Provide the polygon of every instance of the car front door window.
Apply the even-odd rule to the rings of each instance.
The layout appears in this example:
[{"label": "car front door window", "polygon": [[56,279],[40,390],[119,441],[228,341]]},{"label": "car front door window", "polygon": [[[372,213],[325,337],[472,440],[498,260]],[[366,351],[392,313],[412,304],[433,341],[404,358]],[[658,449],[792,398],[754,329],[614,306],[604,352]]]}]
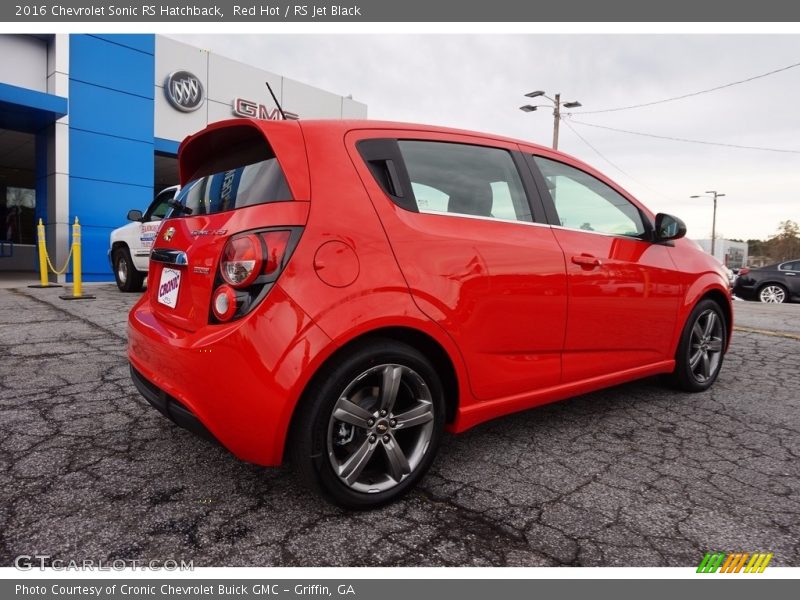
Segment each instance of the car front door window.
[{"label": "car front door window", "polygon": [[580,170],[562,163],[536,156],[534,160],[544,178],[562,227],[606,234],[641,237],[646,231],[642,217],[638,209],[623,196],[604,183],[592,176]]}]

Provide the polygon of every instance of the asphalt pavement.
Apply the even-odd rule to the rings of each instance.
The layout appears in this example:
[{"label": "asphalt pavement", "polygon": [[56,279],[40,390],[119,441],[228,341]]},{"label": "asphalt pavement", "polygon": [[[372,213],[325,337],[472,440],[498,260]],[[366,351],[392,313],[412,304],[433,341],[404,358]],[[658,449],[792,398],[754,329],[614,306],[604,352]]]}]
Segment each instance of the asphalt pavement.
[{"label": "asphalt pavement", "polygon": [[140,398],[130,381],[125,355],[125,318],[137,295],[120,294],[113,285],[86,286],[98,299],[91,301],[62,301],[57,296],[65,290],[0,289],[0,566],[10,566],[17,555],[40,553],[64,560],[103,559],[192,560],[195,566],[686,566],[697,565],[706,551],[773,551],[773,565],[800,566],[800,330],[800,305],[735,304],[737,331],[716,386],[702,394],[682,394],[648,379],[499,419],[458,436],[447,436],[434,466],[420,487],[395,504],[367,513],[350,513],[331,506],[305,490],[289,468],[271,469],[250,465],[172,425]]}]

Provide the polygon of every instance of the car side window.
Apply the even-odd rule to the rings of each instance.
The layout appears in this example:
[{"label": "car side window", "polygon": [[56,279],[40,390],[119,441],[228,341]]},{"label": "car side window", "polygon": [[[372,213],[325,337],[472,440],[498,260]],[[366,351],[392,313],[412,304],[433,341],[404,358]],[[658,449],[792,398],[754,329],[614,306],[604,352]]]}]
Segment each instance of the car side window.
[{"label": "car side window", "polygon": [[143,219],[144,222],[157,221],[162,220],[170,209],[168,202],[174,197],[174,191],[159,194],[149,208]]},{"label": "car side window", "polygon": [[800,261],[793,261],[795,262],[784,263],[780,268],[781,270],[794,271],[800,271]]},{"label": "car side window", "polygon": [[154,209],[150,216],[150,220],[160,220],[164,218],[169,209],[168,199],[166,198],[158,204]]},{"label": "car side window", "polygon": [[400,140],[398,145],[410,179],[418,210],[423,213],[438,213],[467,215],[515,221],[532,222],[531,210],[518,172],[510,153],[504,149],[445,142]]},{"label": "car side window", "polygon": [[534,161],[543,175],[562,227],[616,235],[632,236],[637,237],[643,235],[646,231],[641,213],[631,202],[607,185],[589,174],[565,164],[534,155]]}]

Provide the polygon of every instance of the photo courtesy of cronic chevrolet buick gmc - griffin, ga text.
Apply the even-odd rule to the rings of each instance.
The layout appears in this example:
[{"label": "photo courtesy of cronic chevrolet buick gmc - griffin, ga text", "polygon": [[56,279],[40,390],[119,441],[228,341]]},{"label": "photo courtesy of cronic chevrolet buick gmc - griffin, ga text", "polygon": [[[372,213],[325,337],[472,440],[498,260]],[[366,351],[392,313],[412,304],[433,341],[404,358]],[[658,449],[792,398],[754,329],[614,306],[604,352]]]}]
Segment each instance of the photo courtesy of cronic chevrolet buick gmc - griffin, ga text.
[{"label": "photo courtesy of cronic chevrolet buick gmc - griffin, ga text", "polygon": [[132,378],[142,395],[173,422],[220,444],[242,460],[272,467],[287,459],[327,498],[348,508],[370,508],[394,500],[418,483],[433,461],[445,429],[457,433],[500,416],[643,377],[666,373],[676,386],[690,392],[707,390],[717,378],[730,340],[732,321],[729,283],[721,265],[684,238],[686,228],[677,217],[652,213],[603,175],[568,155],[519,140],[437,127],[368,121],[262,121],[241,119],[216,123],[183,141],[179,154],[181,190],[152,247],[147,291],[129,315],[129,354]]}]

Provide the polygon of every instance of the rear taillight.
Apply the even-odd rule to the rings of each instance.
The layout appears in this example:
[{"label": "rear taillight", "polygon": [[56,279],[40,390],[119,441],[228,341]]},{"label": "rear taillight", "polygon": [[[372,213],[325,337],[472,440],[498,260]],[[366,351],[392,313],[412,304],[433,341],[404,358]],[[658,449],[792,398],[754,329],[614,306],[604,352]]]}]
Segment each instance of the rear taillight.
[{"label": "rear taillight", "polygon": [[224,249],[220,264],[222,278],[230,285],[239,288],[246,287],[256,279],[260,273],[263,260],[263,252],[259,238],[254,233],[232,237],[227,243]]},{"label": "rear taillight", "polygon": [[221,255],[210,310],[212,322],[227,322],[245,315],[265,297],[282,271],[299,239],[302,229],[297,227],[252,231],[235,235],[228,240]]},{"label": "rear taillight", "polygon": [[212,299],[212,311],[217,320],[224,322],[228,321],[235,315],[237,308],[237,301],[235,291],[228,285],[223,285],[215,290]]}]

